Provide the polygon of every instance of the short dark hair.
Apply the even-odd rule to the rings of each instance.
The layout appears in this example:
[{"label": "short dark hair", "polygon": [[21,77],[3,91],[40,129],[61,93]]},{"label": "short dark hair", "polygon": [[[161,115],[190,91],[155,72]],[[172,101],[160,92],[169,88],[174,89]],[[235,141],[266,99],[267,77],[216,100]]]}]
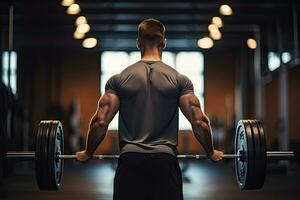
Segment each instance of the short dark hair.
[{"label": "short dark hair", "polygon": [[151,18],[150,19],[146,19],[141,22],[138,27],[138,38],[141,43],[149,47],[159,46],[163,44],[163,41],[165,37],[165,26],[158,20]]}]

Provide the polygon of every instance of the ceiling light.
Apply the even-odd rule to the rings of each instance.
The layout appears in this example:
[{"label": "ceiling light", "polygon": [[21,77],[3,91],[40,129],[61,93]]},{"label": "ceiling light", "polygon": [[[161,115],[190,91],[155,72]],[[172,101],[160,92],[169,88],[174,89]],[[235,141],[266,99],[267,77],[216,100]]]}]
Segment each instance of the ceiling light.
[{"label": "ceiling light", "polygon": [[73,35],[74,38],[76,39],[80,39],[84,38],[85,34],[83,33],[82,33],[75,31]]},{"label": "ceiling light", "polygon": [[219,31],[218,26],[214,24],[210,24],[208,27],[208,30],[211,32],[215,32]]},{"label": "ceiling light", "polygon": [[89,32],[90,28],[91,27],[87,24],[79,24],[76,29],[77,32],[81,33],[85,33]]},{"label": "ceiling light", "polygon": [[248,39],[247,40],[247,46],[251,49],[256,49],[257,45],[257,43],[255,39],[251,38],[250,38]]},{"label": "ceiling light", "polygon": [[96,46],[97,44],[97,39],[95,38],[85,38],[87,39],[83,40],[82,44],[84,48],[92,48]]},{"label": "ceiling light", "polygon": [[82,16],[80,16],[76,19],[75,24],[77,26],[81,24],[87,24],[87,20],[86,17]]},{"label": "ceiling light", "polygon": [[62,0],[61,3],[62,6],[69,6],[73,4],[74,2],[74,0]]},{"label": "ceiling light", "polygon": [[66,12],[68,13],[66,14],[74,15],[78,14],[80,11],[80,6],[77,4],[73,4],[68,7]]},{"label": "ceiling light", "polygon": [[233,13],[233,12],[232,8],[228,5],[224,4],[226,5],[221,5],[219,9],[219,12],[223,15],[232,15]]},{"label": "ceiling light", "polygon": [[219,28],[223,27],[223,22],[221,18],[216,16],[212,18],[211,23],[214,24]]},{"label": "ceiling light", "polygon": [[210,37],[214,40],[220,40],[222,37],[222,35],[220,31],[213,31],[215,32],[210,32]]},{"label": "ceiling light", "polygon": [[209,48],[213,47],[214,43],[213,45],[213,40],[210,38],[206,36],[207,37],[204,37],[198,40],[197,45],[198,43],[198,47],[205,49],[209,49]]}]

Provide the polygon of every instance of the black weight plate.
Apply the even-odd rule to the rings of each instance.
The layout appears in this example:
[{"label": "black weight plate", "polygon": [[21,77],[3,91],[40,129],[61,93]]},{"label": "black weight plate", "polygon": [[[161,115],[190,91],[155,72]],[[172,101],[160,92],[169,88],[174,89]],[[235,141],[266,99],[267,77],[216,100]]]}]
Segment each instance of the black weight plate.
[{"label": "black weight plate", "polygon": [[260,170],[260,167],[259,169],[261,160],[260,161],[261,155],[261,147],[260,143],[259,130],[255,120],[248,120],[248,122],[251,128],[253,138],[254,148],[254,173],[252,185],[247,189],[260,189],[261,187],[260,179],[259,177],[261,168]]},{"label": "black weight plate", "polygon": [[36,137],[35,152],[35,177],[36,175],[37,184],[40,189],[44,187],[45,183],[44,182],[43,167],[42,156],[42,141],[43,135],[44,135],[46,131],[47,133],[48,125],[47,121],[41,121],[39,124],[37,133]]},{"label": "black weight plate", "polygon": [[[63,129],[62,125],[58,120],[57,123],[56,133],[55,146],[55,152],[54,152],[56,156],[64,153],[63,133]],[[56,159],[53,166],[54,168],[55,179],[57,191],[58,190],[61,188],[62,183],[63,169],[64,163],[62,159]]]},{"label": "black weight plate", "polygon": [[257,120],[255,121],[257,125],[259,132],[258,130],[260,141],[260,148],[261,150],[259,159],[259,161],[260,159],[258,168],[261,170],[259,170],[258,181],[258,188],[260,188],[264,185],[266,174],[266,166],[267,162],[266,149],[266,142],[264,129],[262,124],[263,123]]},{"label": "black weight plate", "polygon": [[41,160],[42,167],[43,181],[43,187],[39,188],[42,190],[48,190],[50,186],[51,188],[51,184],[49,181],[49,173],[48,156],[48,150],[49,152],[48,145],[50,132],[52,124],[52,121],[48,121],[48,125],[47,128],[42,137],[42,148],[41,155],[42,153]]},{"label": "black weight plate", "polygon": [[243,158],[236,158],[235,161],[235,166],[236,176],[238,184],[241,189],[247,189],[251,187],[253,181],[254,159],[253,139],[251,129],[245,120],[240,120],[238,123],[236,131],[235,140],[235,154],[239,153],[239,149],[243,151]]},{"label": "black weight plate", "polygon": [[255,166],[255,159],[254,154],[255,156],[254,145],[254,138],[253,133],[251,129],[250,124],[246,121],[248,120],[243,120],[244,125],[245,127],[247,142],[247,154],[248,160],[247,158],[248,169],[247,180],[243,189],[252,189],[253,184],[254,186],[255,178],[255,172],[254,174]]},{"label": "black weight plate", "polygon": [[248,160],[247,153],[247,142],[245,132],[245,128],[243,122],[244,121],[239,121],[237,125],[235,137],[235,154],[238,154],[240,149],[241,151],[242,149],[244,157],[240,158],[236,158],[235,161],[235,166],[236,178],[239,186],[242,190],[244,187],[246,182],[248,171],[247,158]]},{"label": "black weight plate", "polygon": [[56,186],[53,173],[53,166],[52,168],[54,161],[55,157],[54,150],[55,141],[56,133],[56,124],[53,120],[51,123],[52,123],[51,129],[49,134],[48,147],[48,156],[47,154],[48,160],[48,169],[47,173],[49,182],[49,188],[46,189],[50,190],[56,190]]},{"label": "black weight plate", "polygon": [[[63,127],[61,123],[59,123],[59,132],[57,134],[56,151],[57,154],[64,154],[64,140]],[[58,161],[56,167],[56,175],[57,185],[58,183],[60,188],[62,184],[63,171],[64,167],[64,160],[60,159],[56,160]]]},{"label": "black weight plate", "polygon": [[40,122],[38,126],[38,127],[35,139],[35,172],[37,184],[40,185],[41,183],[41,174],[40,163],[39,165],[40,161],[40,143],[41,145],[40,136],[41,135],[43,128],[43,122]]},{"label": "black weight plate", "polygon": [[47,167],[44,169],[46,169],[47,183],[47,188],[43,188],[46,190],[55,190],[55,184],[53,185],[54,180],[53,179],[52,170],[52,166],[54,158],[54,148],[55,132],[56,125],[54,121],[51,121],[51,127],[49,131],[47,142],[47,146],[46,144],[47,150],[47,164],[46,162]]},{"label": "black weight plate", "polygon": [[49,169],[48,173],[49,181],[49,186],[48,190],[59,190],[61,186],[62,177],[63,171],[63,163],[62,159],[57,159],[57,155],[61,153],[61,149],[63,149],[63,144],[61,139],[62,133],[62,126],[60,122],[58,121],[52,121],[51,131],[50,132],[48,146],[48,163]]},{"label": "black weight plate", "polygon": [[44,187],[40,188],[42,190],[48,190],[48,189],[50,186],[49,179],[48,174],[49,176],[48,156],[48,145],[50,132],[52,124],[52,121],[49,121],[48,124],[47,131],[43,134],[42,139],[42,152],[41,150],[42,156],[42,168]]}]

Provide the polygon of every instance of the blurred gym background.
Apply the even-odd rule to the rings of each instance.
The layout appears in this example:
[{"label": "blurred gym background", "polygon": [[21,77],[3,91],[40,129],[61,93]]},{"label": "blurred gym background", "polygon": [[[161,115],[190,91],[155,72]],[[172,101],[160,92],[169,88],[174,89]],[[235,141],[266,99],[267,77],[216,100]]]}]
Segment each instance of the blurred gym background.
[{"label": "blurred gym background", "polygon": [[[136,47],[137,25],[145,18],[156,18],[166,25],[167,48],[163,54],[163,61],[189,77],[194,85],[196,95],[200,98],[202,107],[211,120],[216,147],[228,153],[233,152],[233,142],[236,123],[241,119],[258,119],[263,122],[266,133],[268,150],[293,150],[297,154],[300,150],[300,124],[298,118],[300,110],[299,15],[300,4],[295,0],[282,1],[276,0],[233,0],[229,1],[213,0],[154,0],[150,1],[144,0],[45,0],[41,1],[27,0],[2,0],[0,4],[0,37],[1,113],[1,154],[7,150],[33,150],[36,131],[39,121],[45,119],[60,119],[64,125],[66,153],[73,153],[84,148],[89,121],[96,109],[98,99],[103,93],[105,83],[109,77],[140,59],[140,55]],[[190,125],[180,113],[180,126],[178,150],[180,154],[196,154],[203,153],[203,149],[193,136]],[[108,135],[96,152],[100,154],[118,154],[117,115],[109,127]],[[288,175],[288,181],[299,169],[299,158],[291,162],[273,162],[268,168],[269,172]],[[26,166],[13,162],[7,162],[0,176],[2,182],[13,180],[20,168],[29,170]],[[191,179],[188,174],[194,171],[201,173],[201,165],[191,166],[182,162],[183,174],[187,182]],[[198,193],[193,196],[193,188],[184,194],[189,195],[197,199],[201,197]],[[196,181],[199,188],[207,183]],[[112,186],[108,191],[108,200]]]}]

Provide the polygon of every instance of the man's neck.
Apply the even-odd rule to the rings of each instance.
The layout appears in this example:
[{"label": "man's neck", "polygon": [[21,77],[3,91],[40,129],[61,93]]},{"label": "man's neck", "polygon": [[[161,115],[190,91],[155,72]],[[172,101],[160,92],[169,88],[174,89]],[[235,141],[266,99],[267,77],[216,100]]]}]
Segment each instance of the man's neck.
[{"label": "man's neck", "polygon": [[142,53],[142,57],[141,60],[146,61],[161,61],[161,51],[159,49],[155,48],[156,49],[149,49],[145,50],[143,54]]}]

